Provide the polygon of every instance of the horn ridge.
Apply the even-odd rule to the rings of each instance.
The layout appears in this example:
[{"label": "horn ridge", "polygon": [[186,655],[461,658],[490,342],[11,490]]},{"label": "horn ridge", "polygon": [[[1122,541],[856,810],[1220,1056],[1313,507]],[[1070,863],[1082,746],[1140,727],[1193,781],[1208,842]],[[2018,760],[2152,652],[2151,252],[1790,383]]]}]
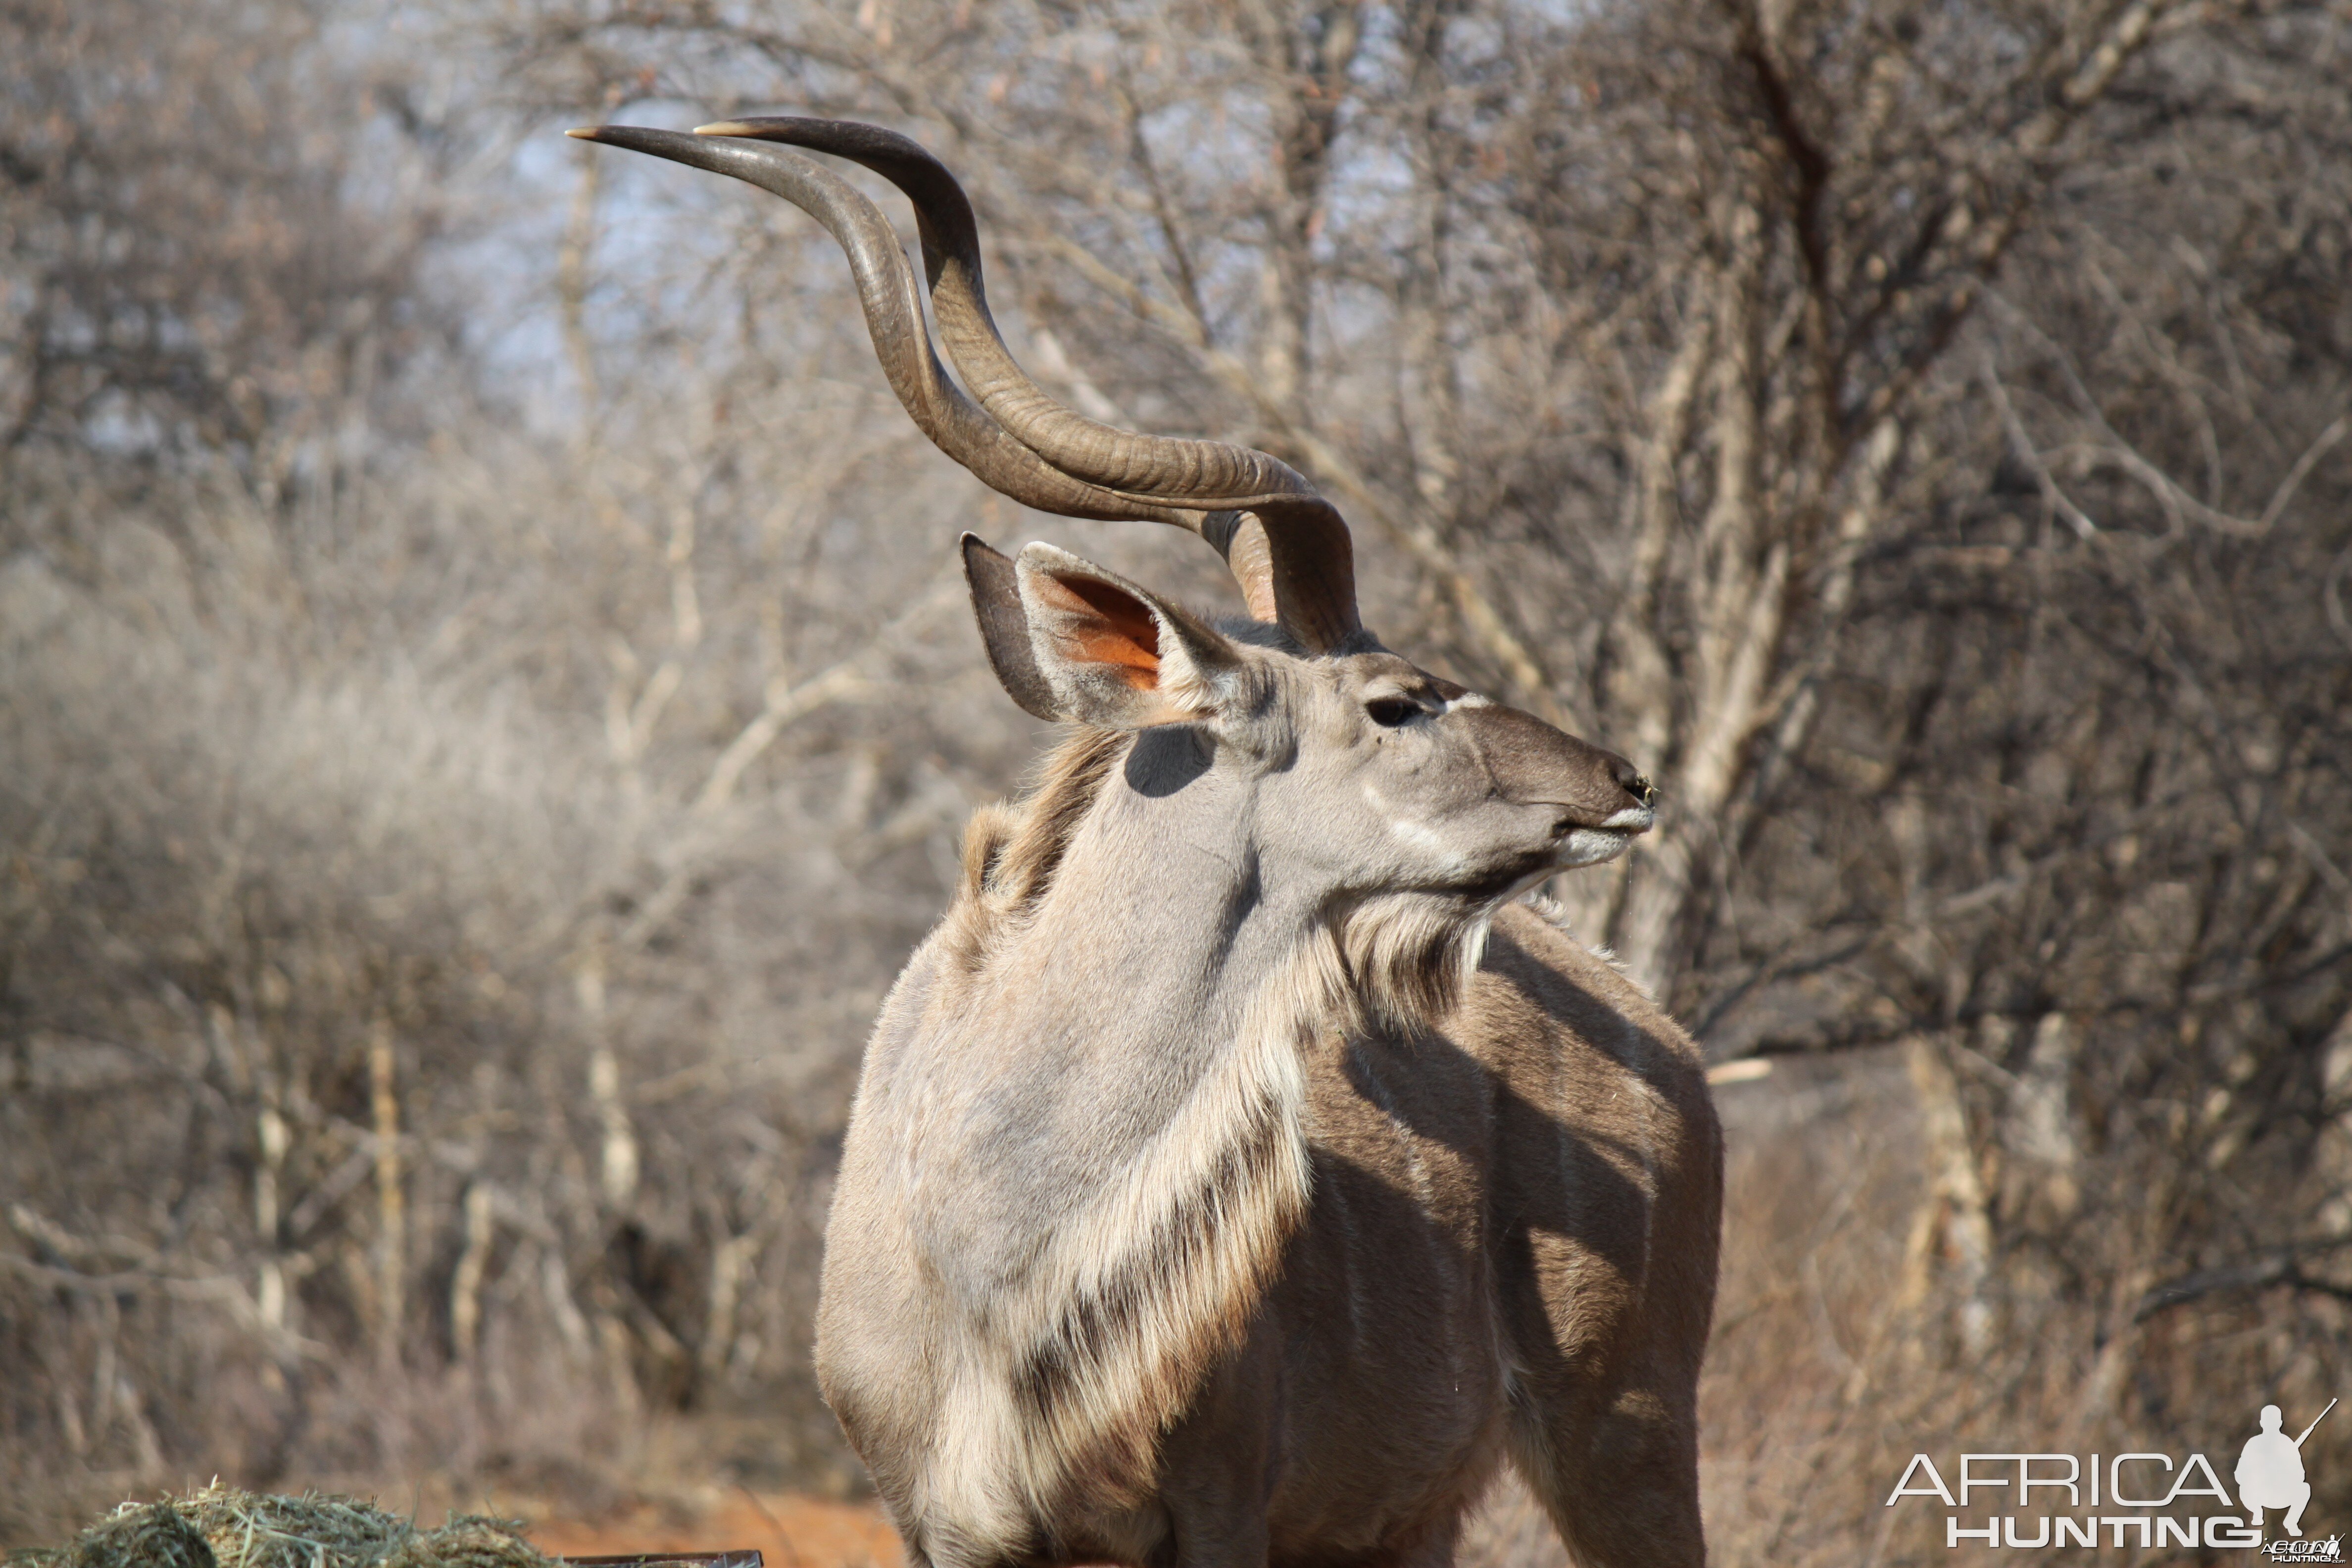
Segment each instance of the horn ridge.
[{"label": "horn ridge", "polygon": [[871,339],[887,380],[910,417],[938,447],[992,488],[1023,504],[1057,514],[1111,521],[1151,521],[1200,531],[1197,514],[1087,483],[1055,468],[1006,431],[944,374],[924,323],[919,288],[895,231],[866,195],[813,161],[782,149],[721,141],[643,127],[603,126],[568,132],[575,137],[656,155],[744,180],[793,202],[828,229],[848,258]]},{"label": "horn ridge", "polygon": [[1149,435],[1102,424],[1068,409],[1037,385],[1012,356],[988,307],[975,216],[967,195],[951,172],[922,144],[886,128],[851,121],[775,115],[733,120],[697,128],[697,134],[788,143],[846,158],[889,180],[914,203],[940,338],[971,393],[1004,427],[1066,473],[1121,493],[1210,510],[1239,510],[1278,498],[1314,498],[1318,492],[1303,476],[1268,453],[1224,442]]},{"label": "horn ridge", "polygon": [[[874,125],[782,117],[719,122],[690,135],[640,127],[603,126],[568,133],[740,178],[793,203],[828,229],[848,258],[876,354],[906,412],[940,448],[1000,493],[1040,510],[1096,520],[1159,521],[1201,534],[1225,557],[1255,617],[1280,625],[1312,653],[1329,653],[1362,637],[1355,604],[1351,541],[1343,517],[1300,474],[1269,454],[1225,443],[1141,435],[1084,418],[1039,389],[1013,358],[986,308],[974,218],[967,196],[946,167],[912,140]],[[775,142],[846,156],[888,179],[915,202],[935,321],[970,394],[946,374],[925,321],[920,287],[894,228],[869,199],[830,171]]]}]

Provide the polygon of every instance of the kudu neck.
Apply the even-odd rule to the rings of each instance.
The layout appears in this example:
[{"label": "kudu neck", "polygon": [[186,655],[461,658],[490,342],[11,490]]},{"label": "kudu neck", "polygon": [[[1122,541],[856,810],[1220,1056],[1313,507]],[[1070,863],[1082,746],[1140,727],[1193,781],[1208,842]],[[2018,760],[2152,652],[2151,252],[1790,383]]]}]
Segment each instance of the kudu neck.
[{"label": "kudu neck", "polygon": [[1229,1036],[1268,984],[1295,966],[1316,940],[1318,890],[1289,877],[1257,839],[1257,791],[1249,777],[1212,764],[1186,765],[1178,746],[1148,732],[1126,768],[1114,772],[1076,835],[1031,931],[1035,943],[1025,965],[1050,968],[1058,985],[1079,988],[1072,999],[1137,1043],[1177,1032],[1196,1039]]}]

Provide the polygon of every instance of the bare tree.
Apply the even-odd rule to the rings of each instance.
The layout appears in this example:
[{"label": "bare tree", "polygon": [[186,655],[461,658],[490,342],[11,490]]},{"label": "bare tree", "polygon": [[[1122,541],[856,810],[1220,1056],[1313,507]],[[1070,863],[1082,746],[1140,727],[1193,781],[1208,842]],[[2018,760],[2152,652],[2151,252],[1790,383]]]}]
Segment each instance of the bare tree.
[{"label": "bare tree", "polygon": [[[815,1231],[857,1041],[891,970],[952,875],[956,824],[1011,771],[1022,735],[977,696],[946,611],[961,600],[945,558],[866,552],[864,497],[912,438],[837,380],[752,403],[726,363],[618,383],[593,415],[633,437],[621,461],[586,432],[541,437],[457,325],[478,307],[481,227],[452,235],[467,191],[408,178],[483,157],[484,128],[433,116],[426,59],[388,40],[355,55],[342,13],[289,5],[160,39],[139,7],[27,7],[7,17],[41,75],[6,110],[9,414],[0,584],[0,837],[10,846],[0,969],[0,1532],[38,1539],[110,1494],[200,1463],[247,1477],[400,1470],[434,1453],[473,1473],[570,1476],[593,1493],[665,1414],[782,1405],[754,1472],[818,1478],[843,1467],[805,1370]],[[888,505],[960,510],[971,489],[894,484]],[[775,449],[777,426],[829,442],[823,461]],[[839,717],[887,691],[884,723]],[[573,229],[593,258],[595,204]]]}]

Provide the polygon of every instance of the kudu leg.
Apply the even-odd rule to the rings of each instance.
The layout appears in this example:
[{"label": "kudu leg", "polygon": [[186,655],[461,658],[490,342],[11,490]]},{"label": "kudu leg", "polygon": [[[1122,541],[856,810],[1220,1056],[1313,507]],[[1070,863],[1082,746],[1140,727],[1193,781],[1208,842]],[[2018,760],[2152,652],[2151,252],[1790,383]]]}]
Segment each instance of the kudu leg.
[{"label": "kudu leg", "polygon": [[[1171,1568],[1265,1568],[1269,1543],[1263,1514],[1244,1522],[1228,1516],[1187,1521],[1181,1511],[1177,1515],[1174,1549],[1168,1560]],[[1371,1555],[1351,1558],[1353,1568],[1452,1568],[1460,1532],[1460,1519],[1456,1517],[1439,1521],[1414,1536]]]},{"label": "kudu leg", "polygon": [[1276,1341],[1262,1328],[1199,1393],[1191,1410],[1162,1444],[1160,1503],[1170,1536],[1150,1553],[1151,1568],[1266,1568],[1270,1546],[1269,1510],[1275,1477],[1268,1436],[1274,1428],[1267,1392],[1279,1384]]},{"label": "kudu leg", "polygon": [[1420,1532],[1395,1544],[1391,1551],[1367,1560],[1364,1568],[1452,1568],[1459,1542],[1464,1515],[1458,1512],[1433,1521]]},{"label": "kudu leg", "polygon": [[1194,1465],[1164,1489],[1160,1498],[1171,1537],[1151,1554],[1152,1568],[1266,1568],[1271,1542],[1262,1480],[1243,1466]]},{"label": "kudu leg", "polygon": [[1181,1515],[1177,1518],[1173,1553],[1168,1558],[1169,1568],[1266,1568],[1270,1542],[1262,1514],[1253,1521],[1217,1516],[1189,1520]]},{"label": "kudu leg", "polygon": [[1554,1522],[1579,1568],[1703,1568],[1706,1557],[1697,1488],[1694,1422],[1674,1411],[1675,1403],[1642,1391],[1620,1390],[1612,1397],[1560,1400],[1540,1409],[1521,1408],[1516,1417],[1512,1446],[1517,1467]]}]

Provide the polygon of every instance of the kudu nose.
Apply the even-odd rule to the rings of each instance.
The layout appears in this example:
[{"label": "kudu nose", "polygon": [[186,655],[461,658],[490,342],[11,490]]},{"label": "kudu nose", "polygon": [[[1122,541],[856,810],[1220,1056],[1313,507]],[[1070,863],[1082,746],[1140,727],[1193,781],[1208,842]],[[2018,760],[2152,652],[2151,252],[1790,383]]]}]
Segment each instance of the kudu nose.
[{"label": "kudu nose", "polygon": [[[1569,826],[1617,826],[1623,813],[1648,811],[1657,794],[1647,779],[1627,760],[1567,733],[1522,710],[1495,705],[1457,710],[1469,721],[1486,764],[1504,797],[1521,804],[1552,804],[1563,808]],[[1636,831],[1649,824],[1638,819],[1621,824]]]},{"label": "kudu nose", "polygon": [[1658,799],[1659,793],[1650,780],[1631,763],[1621,757],[1612,757],[1614,780],[1635,804],[1645,808],[1654,808]]}]

